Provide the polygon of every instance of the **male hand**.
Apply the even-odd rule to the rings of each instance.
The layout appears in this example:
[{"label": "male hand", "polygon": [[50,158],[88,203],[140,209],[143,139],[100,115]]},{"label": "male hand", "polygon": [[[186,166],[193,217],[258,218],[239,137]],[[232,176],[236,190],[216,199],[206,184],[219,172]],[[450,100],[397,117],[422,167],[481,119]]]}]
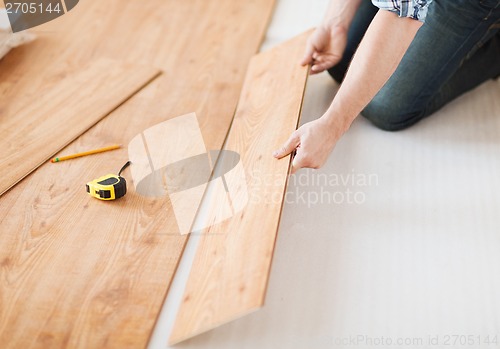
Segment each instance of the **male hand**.
[{"label": "male hand", "polygon": [[304,167],[317,169],[325,163],[329,155],[333,149],[337,141],[343,133],[339,127],[337,127],[324,117],[305,124],[295,131],[291,135],[281,148],[273,153],[273,156],[278,159],[282,158],[296,150],[296,154],[292,162],[292,175],[299,169]]},{"label": "male hand", "polygon": [[301,63],[303,65],[311,64],[311,74],[319,73],[332,67],[340,61],[343,55],[347,42],[347,30],[344,26],[332,24],[330,25],[323,25],[317,28],[309,38],[306,45],[306,51]]}]

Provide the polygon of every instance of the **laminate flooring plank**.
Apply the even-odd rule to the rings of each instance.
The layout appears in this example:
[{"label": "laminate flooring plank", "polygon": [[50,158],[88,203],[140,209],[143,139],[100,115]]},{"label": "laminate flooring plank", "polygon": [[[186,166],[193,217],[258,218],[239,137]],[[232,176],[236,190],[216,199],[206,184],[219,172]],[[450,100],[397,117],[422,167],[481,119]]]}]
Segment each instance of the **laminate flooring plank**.
[{"label": "laminate flooring plank", "polygon": [[[209,212],[188,280],[183,298],[170,339],[170,344],[174,344],[244,315],[263,305],[289,168],[289,158],[278,161],[272,155],[272,151],[280,146],[297,127],[308,72],[306,67],[298,65],[309,31],[253,58],[249,67],[234,120],[224,150],[239,153],[242,169],[238,170],[238,166],[224,174],[225,185],[216,186],[208,208]],[[224,168],[232,168],[225,165],[223,156],[220,160]],[[219,223],[220,217],[228,218]]]},{"label": "laminate flooring plank", "polygon": [[92,126],[160,74],[160,71],[154,68],[118,62],[107,59],[99,59],[73,72],[70,72],[57,84],[39,94],[38,98],[25,105],[15,113],[15,118],[3,120],[0,124],[0,176],[2,180],[0,184],[0,196],[6,191]]},{"label": "laminate flooring plank", "polygon": [[[128,158],[127,147],[115,151],[54,164],[45,163],[0,198],[0,347],[5,348],[137,348],[146,346],[186,242],[186,235],[181,235],[168,197],[147,197],[136,194],[129,168],[122,174],[129,180],[127,196],[115,202],[101,202],[85,194],[85,183],[106,173],[117,171]],[[99,58],[108,58],[135,64],[157,66],[164,73],[60,152],[68,154],[110,143],[128,144],[136,135],[153,126],[181,115],[195,112],[206,149],[221,149],[232,120],[249,60],[259,47],[275,2],[266,0],[244,1],[223,0],[213,1],[114,0],[98,1],[82,1],[69,13],[37,29],[38,41],[12,51],[0,63],[0,81],[1,121],[17,117],[15,112],[40,91],[57,85],[68,69]],[[19,98],[12,98],[16,91],[21,93]]]},{"label": "laminate flooring plank", "polygon": [[[256,53],[254,41],[262,37],[274,6],[274,0],[257,0],[242,2],[223,0],[188,0],[184,1],[170,0],[108,0],[104,1],[88,0],[79,2],[76,7],[65,15],[31,30],[37,35],[37,39],[33,42],[15,49],[0,61],[0,101],[9,101],[2,104],[1,119],[16,117],[14,112],[37,96],[39,92],[58,83],[65,72],[77,69],[91,60],[106,58],[159,68],[166,72],[170,79],[176,79],[176,85],[188,86],[195,81],[203,81],[208,85],[215,83],[240,84],[249,58],[223,65],[219,63]],[[227,39],[233,36],[241,38],[237,43]],[[254,32],[248,29],[253,26]],[[215,82],[214,73],[218,76]]]},{"label": "laminate flooring plank", "polygon": [[[0,323],[0,347],[5,348],[100,348],[111,347],[128,348],[145,347],[148,341],[185,244],[187,235],[181,235],[169,197],[149,197],[136,194],[129,168],[122,174],[128,181],[128,191],[125,197],[114,202],[102,202],[91,197],[85,191],[85,183],[106,173],[117,171],[128,158],[127,147],[115,151],[54,164],[45,163],[0,198]],[[160,77],[64,149],[64,153],[74,153],[106,143],[128,144],[137,134],[161,122],[192,111],[205,118],[216,118],[223,112],[232,114],[220,105],[232,97],[233,90],[207,91],[205,86],[179,88]],[[218,134],[207,135],[213,143],[218,136],[221,146],[225,136]]]},{"label": "laminate flooring plank", "polygon": [[[68,74],[97,59],[106,58],[138,65],[152,66],[162,69],[168,79],[177,81],[175,86],[194,86],[199,83],[204,83],[207,89],[234,89],[234,98],[227,101],[229,106],[234,105],[238,98],[243,76],[250,56],[257,51],[274,6],[274,0],[256,0],[248,2],[192,0],[185,1],[167,0],[130,0],[126,1],[114,0],[99,1],[98,0],[80,1],[74,9],[63,16],[30,30],[37,34],[37,39],[33,42],[15,49],[0,61],[0,123],[8,122],[21,125],[27,121],[17,112],[40,97],[41,92],[56,88]],[[203,117],[199,120],[206,133],[223,133],[229,126],[228,117],[222,114],[209,120]],[[210,146],[214,149],[221,145],[216,141]],[[231,40],[234,36],[240,40]]]}]

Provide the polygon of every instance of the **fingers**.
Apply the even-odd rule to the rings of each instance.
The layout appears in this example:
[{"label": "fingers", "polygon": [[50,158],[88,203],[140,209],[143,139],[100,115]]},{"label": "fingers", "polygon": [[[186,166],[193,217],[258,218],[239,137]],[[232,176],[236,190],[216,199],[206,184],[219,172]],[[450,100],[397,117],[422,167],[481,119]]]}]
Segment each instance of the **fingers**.
[{"label": "fingers", "polygon": [[296,150],[297,150],[294,157],[293,155],[291,173],[295,173],[298,169],[306,167],[310,167],[317,168],[309,165],[310,161],[303,151],[301,151],[300,144],[300,138],[296,130],[289,138],[284,144],[281,148],[273,152],[273,156],[278,159],[280,159],[288,155]]},{"label": "fingers", "polygon": [[[300,143],[300,139],[298,135],[294,132],[284,144],[280,149],[273,152],[273,156],[278,159],[282,158],[295,151]],[[303,160],[300,154],[302,153],[297,152],[295,156],[293,157],[292,161],[292,165],[291,174],[295,173],[299,168],[303,167]]]},{"label": "fingers", "polygon": [[332,66],[331,62],[329,62],[328,58],[323,55],[322,55],[315,51],[312,55],[312,59],[306,64],[311,64],[311,69],[310,74],[316,74],[324,71]]},{"label": "fingers", "polygon": [[297,152],[296,156],[294,157],[292,161],[291,174],[292,174],[296,173],[299,169],[305,167],[304,160],[305,162],[305,160],[302,154],[304,154],[301,152]]},{"label": "fingers", "polygon": [[316,29],[312,35],[308,39],[306,44],[306,48],[304,56],[301,62],[302,65],[313,64],[318,54],[318,51],[321,51],[325,44],[323,41],[322,34],[323,34],[320,29]]},{"label": "fingers", "polygon": [[313,63],[313,59],[314,47],[311,42],[309,39],[306,45],[306,49],[303,57],[300,64],[303,66],[306,65]]},{"label": "fingers", "polygon": [[320,73],[328,69],[332,66],[330,62],[316,62],[312,65],[311,70],[311,74],[315,74]]},{"label": "fingers", "polygon": [[336,55],[330,54],[328,55],[316,55],[316,57],[313,56],[314,62],[312,63],[311,70],[311,74],[316,74],[324,71],[331,68],[337,64],[340,60],[343,57]]},{"label": "fingers", "polygon": [[280,149],[276,150],[273,152],[273,156],[278,159],[282,158],[286,156],[296,149],[300,142],[298,135],[294,132],[284,144]]}]

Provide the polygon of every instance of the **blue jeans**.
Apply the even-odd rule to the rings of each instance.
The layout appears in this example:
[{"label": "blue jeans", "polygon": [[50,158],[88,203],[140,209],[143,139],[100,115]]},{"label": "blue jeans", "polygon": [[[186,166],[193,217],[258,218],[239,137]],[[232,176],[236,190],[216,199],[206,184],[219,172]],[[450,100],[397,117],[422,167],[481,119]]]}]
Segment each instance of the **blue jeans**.
[{"label": "blue jeans", "polygon": [[[401,130],[414,124],[423,118],[430,115],[452,100],[482,83],[500,75],[500,0],[435,0],[430,5],[425,24],[420,28],[398,67],[388,81],[361,113],[379,128],[390,131]],[[341,62],[329,70],[330,75],[339,82],[343,80],[352,57],[370,23],[378,10],[369,0],[363,0],[348,32],[348,44]],[[378,62],[372,62],[375,70]]]}]

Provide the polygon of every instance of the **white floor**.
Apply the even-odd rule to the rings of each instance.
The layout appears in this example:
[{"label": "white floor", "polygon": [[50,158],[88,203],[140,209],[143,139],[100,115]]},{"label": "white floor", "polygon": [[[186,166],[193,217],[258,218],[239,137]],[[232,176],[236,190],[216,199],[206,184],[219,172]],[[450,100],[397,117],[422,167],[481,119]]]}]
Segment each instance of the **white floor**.
[{"label": "white floor", "polygon": [[[430,118],[407,130],[395,133],[380,131],[360,117],[339,143],[325,167],[318,171],[303,170],[290,184],[282,218],[265,307],[259,311],[175,346],[179,348],[340,348],[405,347],[500,348],[500,80],[489,82],[458,99]],[[327,1],[280,0],[263,47],[269,47],[319,23]],[[322,115],[338,87],[326,74],[312,77],[308,84],[302,120],[306,122]],[[149,348],[165,348],[168,336],[167,310],[164,309]]]}]

